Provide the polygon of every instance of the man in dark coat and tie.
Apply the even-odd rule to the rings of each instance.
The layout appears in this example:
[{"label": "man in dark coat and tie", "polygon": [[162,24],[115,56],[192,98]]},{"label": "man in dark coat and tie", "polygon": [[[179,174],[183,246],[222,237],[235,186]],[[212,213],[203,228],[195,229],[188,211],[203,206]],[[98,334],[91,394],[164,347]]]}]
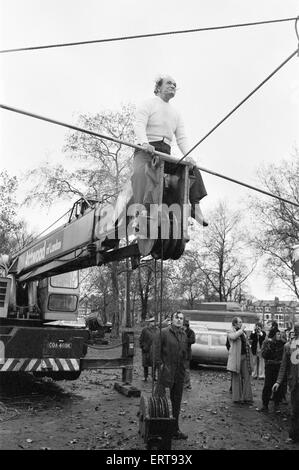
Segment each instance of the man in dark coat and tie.
[{"label": "man in dark coat and tie", "polygon": [[155,393],[156,396],[166,396],[166,388],[170,389],[170,398],[172,406],[172,414],[176,421],[175,432],[174,430],[173,439],[186,439],[189,437],[179,429],[179,417],[183,392],[185,376],[185,367],[188,354],[188,339],[183,327],[184,319],[184,315],[180,310],[171,315],[171,325],[161,330],[161,334],[155,337],[155,348],[161,360],[161,369]]}]

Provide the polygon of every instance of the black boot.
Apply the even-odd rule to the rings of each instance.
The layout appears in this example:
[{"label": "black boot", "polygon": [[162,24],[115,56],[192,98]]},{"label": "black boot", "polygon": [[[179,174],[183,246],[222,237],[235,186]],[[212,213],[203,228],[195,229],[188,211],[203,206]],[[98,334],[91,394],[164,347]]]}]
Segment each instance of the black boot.
[{"label": "black boot", "polygon": [[191,217],[195,219],[199,224],[205,227],[208,226],[208,222],[205,220],[200,207],[198,203],[196,204],[192,204],[191,207]]}]

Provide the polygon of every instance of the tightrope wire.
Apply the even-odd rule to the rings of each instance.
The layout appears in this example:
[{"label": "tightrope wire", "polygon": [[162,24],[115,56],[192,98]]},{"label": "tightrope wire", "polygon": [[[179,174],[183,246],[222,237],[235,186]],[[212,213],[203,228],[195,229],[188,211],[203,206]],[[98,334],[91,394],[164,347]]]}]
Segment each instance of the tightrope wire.
[{"label": "tightrope wire", "polygon": [[236,28],[260,25],[275,23],[292,21],[296,20],[296,16],[291,18],[289,18],[270,20],[260,21],[245,23],[199,28],[180,30],[164,32],[160,32],[127,36],[91,40],[65,43],[36,46],[32,46],[20,48],[15,48],[3,50],[0,50],[0,53],[8,53],[30,51],[54,48],[75,46],[91,44],[112,42],[145,38],[172,35],[192,33]]},{"label": "tightrope wire", "polygon": [[[31,117],[48,122],[54,124],[62,126],[67,128],[103,139],[108,140],[127,146],[140,150],[144,151],[143,146],[136,145],[130,142],[123,141],[114,137],[109,136],[97,133],[80,127],[65,123],[42,116],[6,105],[0,103],[0,108]],[[197,168],[201,171],[209,173],[213,175],[230,181],[256,191],[260,192],[264,194],[280,200],[286,203],[299,207],[299,204],[268,192],[266,191],[247,184],[234,179],[201,167],[197,165]],[[154,154],[163,157],[167,161],[174,161],[168,154],[165,154],[161,152],[155,151]],[[182,162],[182,164],[191,165],[190,163],[186,162]]]}]

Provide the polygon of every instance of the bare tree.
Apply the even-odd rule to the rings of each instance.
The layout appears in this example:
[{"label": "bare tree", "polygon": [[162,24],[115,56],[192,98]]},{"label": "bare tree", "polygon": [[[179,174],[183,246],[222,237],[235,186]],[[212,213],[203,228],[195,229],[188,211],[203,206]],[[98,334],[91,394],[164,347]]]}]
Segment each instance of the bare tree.
[{"label": "bare tree", "polygon": [[18,210],[19,206],[16,199],[16,192],[18,188],[18,179],[14,176],[10,176],[6,170],[0,171],[0,238],[1,254],[12,254],[12,252],[22,248],[26,242],[30,241],[30,236],[27,232],[25,223],[18,215]]},{"label": "bare tree", "polygon": [[[131,149],[123,145],[99,138],[80,132],[71,132],[67,137],[63,151],[69,163],[65,165],[53,165],[47,163],[32,171],[26,176],[33,179],[33,184],[25,202],[29,203],[38,202],[45,206],[49,206],[58,198],[67,200],[84,196],[100,200],[110,197],[112,202],[116,197],[124,182],[129,178],[133,153]],[[120,111],[104,111],[95,115],[81,115],[78,123],[80,127],[114,137],[120,140],[133,141],[133,119],[134,107],[130,105],[123,105]],[[114,317],[113,325],[118,335],[120,322],[119,314],[118,262],[114,262],[109,266],[113,293],[113,312]]]},{"label": "bare tree", "polygon": [[[246,281],[256,265],[256,261],[249,261],[247,237],[241,230],[241,217],[240,212],[233,212],[228,209],[225,203],[220,203],[210,216],[211,223],[205,231],[202,244],[198,246],[198,251],[193,257],[197,269],[205,276],[210,288],[210,294],[217,295],[219,301],[226,301],[234,299],[236,293]],[[203,288],[208,287],[203,284]]]},{"label": "bare tree", "polygon": [[[298,207],[280,200],[269,198],[264,200],[255,198],[251,202],[251,209],[258,223],[258,232],[254,238],[253,243],[259,255],[265,255],[265,261],[264,266],[267,272],[270,284],[279,280],[292,292],[299,298],[298,282],[293,268],[294,261],[292,257],[291,249],[293,245],[298,244],[299,236],[299,211]],[[296,148],[294,153],[289,160],[284,160],[278,165],[269,165],[259,170],[259,178],[268,191],[281,197],[299,204],[299,152]]]},{"label": "bare tree", "polygon": [[195,301],[203,297],[205,293],[206,283],[206,277],[201,270],[198,269],[198,265],[199,259],[197,250],[191,250],[187,249],[182,257],[176,263],[173,267],[172,279],[174,284],[173,289],[174,296],[177,298],[184,299],[190,309],[194,308]]},{"label": "bare tree", "polygon": [[138,268],[138,289],[141,306],[141,320],[143,321],[146,319],[148,308],[149,297],[153,294],[155,278],[154,261],[149,261]]},{"label": "bare tree", "polygon": [[92,296],[94,300],[94,306],[101,312],[101,316],[104,322],[105,323],[112,315],[112,311],[110,305],[112,302],[112,289],[109,268],[106,266],[101,266],[99,267],[93,267],[85,269],[82,273],[80,279],[80,302],[84,303],[85,300],[89,300]]},{"label": "bare tree", "polygon": [[[128,178],[131,171],[133,153],[131,149],[123,145],[99,138],[80,132],[70,132],[67,136],[65,145],[63,149],[66,159],[66,164],[53,165],[51,162],[47,162],[26,174],[26,179],[30,178],[32,182],[30,192],[25,199],[25,203],[37,202],[45,206],[51,205],[57,198],[68,200],[72,198],[87,195],[92,198],[101,199],[105,196],[115,197],[123,184]],[[123,105],[120,111],[104,111],[95,115],[80,115],[78,126],[88,130],[96,131],[121,140],[132,141],[134,134],[132,122],[135,108],[131,105]]]}]

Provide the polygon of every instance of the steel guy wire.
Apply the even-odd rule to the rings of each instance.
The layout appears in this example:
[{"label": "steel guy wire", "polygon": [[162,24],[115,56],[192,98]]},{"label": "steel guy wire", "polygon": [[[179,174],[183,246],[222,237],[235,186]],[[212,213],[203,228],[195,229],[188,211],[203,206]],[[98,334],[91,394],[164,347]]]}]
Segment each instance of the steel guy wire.
[{"label": "steel guy wire", "polygon": [[0,51],[1,54],[7,53],[20,52],[30,51],[54,48],[75,46],[91,44],[112,42],[136,39],[147,38],[162,36],[182,34],[228,29],[230,29],[251,26],[262,25],[266,24],[283,22],[292,21],[296,20],[296,17],[287,18],[270,20],[252,22],[236,24],[217,26],[199,28],[180,30],[135,35],[91,40],[66,43],[51,44],[49,45],[32,46],[20,48],[16,48],[1,50]]},{"label": "steel guy wire", "polygon": [[[131,147],[138,150],[144,150],[142,146],[134,144],[130,142],[123,141],[119,139],[109,136],[101,134],[76,126],[59,121],[23,110],[17,108],[2,104],[0,104],[0,108],[34,118],[48,122],[65,127],[70,129],[88,134],[95,137],[112,141],[127,146]],[[235,179],[228,177],[224,175],[202,167],[197,165],[196,165],[198,169],[202,171],[227,180],[264,194],[269,196],[280,200],[286,203],[299,207],[299,206],[296,202],[290,201],[281,197],[261,189]],[[169,155],[161,152],[156,151],[152,154],[162,156],[166,161],[169,160]],[[186,165],[190,165],[190,163],[186,162],[181,162]]]}]

